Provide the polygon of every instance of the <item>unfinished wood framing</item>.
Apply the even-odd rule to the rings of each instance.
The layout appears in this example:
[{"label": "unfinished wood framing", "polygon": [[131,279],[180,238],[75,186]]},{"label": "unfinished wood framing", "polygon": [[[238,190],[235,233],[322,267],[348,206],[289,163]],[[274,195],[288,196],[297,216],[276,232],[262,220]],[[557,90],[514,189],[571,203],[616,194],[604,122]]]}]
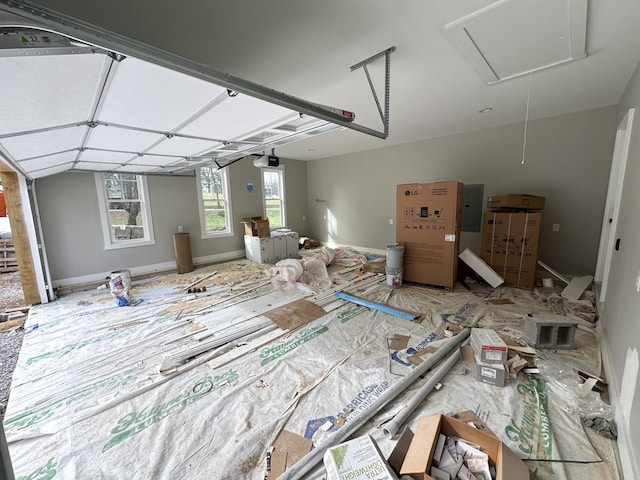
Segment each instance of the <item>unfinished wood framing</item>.
[{"label": "unfinished wood framing", "polygon": [[41,302],[35,267],[33,261],[33,255],[26,223],[25,223],[23,210],[25,207],[21,199],[19,180],[17,173],[12,172],[0,171],[0,179],[4,188],[7,211],[10,221],[17,264],[20,272],[20,277],[23,289],[23,293],[26,303],[37,304]]}]

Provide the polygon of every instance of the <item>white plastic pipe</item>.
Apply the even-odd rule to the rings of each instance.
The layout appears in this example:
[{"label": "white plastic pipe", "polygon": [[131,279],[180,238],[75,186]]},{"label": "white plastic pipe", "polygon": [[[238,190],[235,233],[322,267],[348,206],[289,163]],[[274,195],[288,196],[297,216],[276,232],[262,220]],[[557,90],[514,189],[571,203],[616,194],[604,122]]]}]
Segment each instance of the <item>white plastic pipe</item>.
[{"label": "white plastic pipe", "polygon": [[466,328],[454,337],[408,375],[404,377],[394,386],[382,394],[370,408],[342,427],[325,443],[319,445],[281,475],[277,480],[289,480],[302,479],[322,458],[327,449],[344,441],[361,427],[395,398],[435,365],[450,352],[456,348],[470,336],[470,328]]},{"label": "white plastic pipe", "polygon": [[461,355],[459,350],[455,350],[448,359],[438,366],[429,379],[415,394],[407,404],[405,408],[400,411],[384,428],[383,432],[386,438],[391,439],[423,400],[424,400],[437,384],[453,367],[460,359]]}]

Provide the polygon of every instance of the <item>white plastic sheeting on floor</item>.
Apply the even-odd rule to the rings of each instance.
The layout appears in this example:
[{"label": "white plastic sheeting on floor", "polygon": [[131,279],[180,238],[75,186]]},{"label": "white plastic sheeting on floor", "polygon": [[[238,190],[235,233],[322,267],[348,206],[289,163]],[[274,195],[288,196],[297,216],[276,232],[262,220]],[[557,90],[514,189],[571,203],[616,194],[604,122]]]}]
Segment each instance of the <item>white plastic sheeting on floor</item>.
[{"label": "white plastic sheeting on floor", "polygon": [[[532,312],[560,312],[579,324],[576,350],[539,353],[547,358],[565,362],[599,376],[600,360],[594,324],[595,314],[590,299],[568,303],[551,290],[530,292],[506,288],[474,293],[464,290],[449,292],[408,285],[391,291],[381,282],[366,296],[370,300],[423,313],[421,324],[348,303],[291,332],[269,327],[200,355],[162,374],[158,370],[165,356],[177,348],[190,349],[196,342],[193,335],[208,330],[219,337],[238,325],[261,323],[265,311],[305,296],[314,301],[310,293],[274,291],[259,275],[253,277],[259,288],[234,290],[228,285],[209,286],[207,296],[187,295],[180,290],[189,280],[134,283],[134,298],[144,301],[135,307],[118,307],[105,291],[76,292],[47,305],[32,308],[4,422],[16,478],[79,479],[264,479],[267,450],[283,429],[312,440],[317,450],[330,445],[341,429],[349,429],[362,414],[373,418],[352,434],[371,433],[387,455],[395,442],[384,438],[377,424],[384,412],[401,407],[426,379],[419,380],[385,406],[380,403],[416,366],[407,360],[409,355],[432,346],[438,347],[449,341],[442,333],[450,325],[491,327],[515,339],[521,338],[524,318]],[[585,431],[577,415],[565,412],[540,377],[521,374],[502,388],[475,382],[469,365],[459,363],[442,379],[443,389],[432,393],[409,419],[408,425],[414,428],[422,415],[474,410],[513,451],[525,458],[541,479],[618,478],[612,441]],[[397,334],[410,337],[406,349],[390,351],[388,338]],[[312,478],[322,468],[313,462],[303,478]],[[495,306],[487,299],[506,298],[515,303]]]}]

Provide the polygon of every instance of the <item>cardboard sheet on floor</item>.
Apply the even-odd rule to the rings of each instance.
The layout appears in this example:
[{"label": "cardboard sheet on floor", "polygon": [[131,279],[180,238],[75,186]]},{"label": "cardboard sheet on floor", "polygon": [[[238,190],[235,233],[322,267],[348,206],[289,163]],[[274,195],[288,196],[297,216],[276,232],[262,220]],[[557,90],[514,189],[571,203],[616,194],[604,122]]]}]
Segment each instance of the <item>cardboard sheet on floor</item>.
[{"label": "cardboard sheet on floor", "polygon": [[274,309],[267,311],[263,315],[271,319],[277,325],[284,330],[292,330],[301,326],[326,314],[326,312],[319,306],[305,299],[300,299]]},{"label": "cardboard sheet on floor", "polygon": [[287,468],[293,465],[301,459],[312,449],[312,441],[294,433],[283,430],[278,436],[275,442],[273,453],[271,454],[270,469],[267,476],[267,480],[273,480],[278,478],[281,474],[285,472]]}]

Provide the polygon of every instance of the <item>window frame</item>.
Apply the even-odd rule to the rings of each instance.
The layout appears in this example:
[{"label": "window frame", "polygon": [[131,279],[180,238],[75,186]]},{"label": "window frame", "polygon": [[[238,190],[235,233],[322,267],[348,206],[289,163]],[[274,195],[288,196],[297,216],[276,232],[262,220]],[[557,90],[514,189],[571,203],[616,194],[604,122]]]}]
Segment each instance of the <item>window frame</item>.
[{"label": "window frame", "polygon": [[263,203],[263,212],[264,218],[268,218],[267,209],[267,199],[265,189],[265,172],[274,172],[278,174],[280,182],[281,195],[280,193],[281,201],[281,211],[282,225],[272,225],[270,222],[270,229],[272,230],[286,227],[287,225],[286,199],[285,176],[285,170],[283,165],[276,167],[265,167],[261,168],[262,199]]},{"label": "window frame", "polygon": [[[135,176],[138,184],[138,194],[141,205],[140,214],[142,215],[145,235],[143,239],[138,239],[114,241],[111,236],[111,225],[108,206],[109,202],[106,186],[106,176],[110,172],[96,172],[94,177],[96,184],[101,228],[103,236],[105,250],[139,247],[152,245],[156,244],[155,240],[148,187],[147,177],[143,175],[131,174]],[[128,174],[127,172],[115,172],[113,173]]]},{"label": "window frame", "polygon": [[[201,235],[201,239],[207,239],[234,236],[232,209],[229,168],[218,168],[207,166],[203,166],[196,169],[197,196],[199,212]],[[224,231],[220,231],[208,233],[206,229],[206,224],[202,184],[202,176],[201,174],[202,168],[209,168],[215,172],[219,172],[222,176],[222,181],[225,200],[225,209],[226,227]]]}]

